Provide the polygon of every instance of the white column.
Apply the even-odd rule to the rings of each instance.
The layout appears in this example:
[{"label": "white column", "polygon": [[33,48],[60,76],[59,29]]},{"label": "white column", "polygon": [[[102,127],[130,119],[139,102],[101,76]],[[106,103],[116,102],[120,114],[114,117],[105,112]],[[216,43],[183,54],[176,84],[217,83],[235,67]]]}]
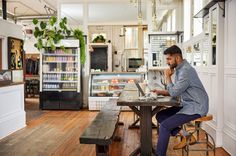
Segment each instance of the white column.
[{"label": "white column", "polygon": [[223,91],[224,85],[224,44],[222,44],[224,41],[224,22],[223,11],[217,5],[217,36],[216,34],[217,38],[216,45],[217,45],[216,50],[216,62],[217,66],[216,68],[217,84],[218,84],[217,91],[218,102],[217,114],[217,120],[216,139],[216,145],[217,147],[221,147],[222,145],[222,135],[224,123],[224,89]]},{"label": "white column", "polygon": [[82,73],[83,71],[83,102],[86,104],[88,104],[89,84],[90,68],[90,59],[89,44],[88,46],[89,42],[88,29],[89,10],[89,5],[87,1],[88,0],[84,0],[83,5],[83,29],[84,35],[87,35],[87,40],[85,52],[86,52],[86,59],[83,70]]}]

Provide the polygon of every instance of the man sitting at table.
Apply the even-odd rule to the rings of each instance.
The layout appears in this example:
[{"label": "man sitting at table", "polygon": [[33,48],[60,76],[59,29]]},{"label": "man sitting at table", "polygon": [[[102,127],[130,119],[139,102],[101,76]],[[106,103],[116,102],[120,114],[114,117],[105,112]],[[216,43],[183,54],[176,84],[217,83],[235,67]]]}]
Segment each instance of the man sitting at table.
[{"label": "man sitting at table", "polygon": [[[164,55],[166,55],[166,59],[167,63],[170,68],[165,70],[165,77],[167,85],[167,90],[154,90],[152,91],[160,95],[176,97],[180,97],[180,107],[173,107],[163,110],[156,114],[156,118],[160,125],[159,130],[159,134],[156,153],[159,156],[165,156],[167,149],[170,135],[176,136],[178,133],[183,137],[182,141],[178,144],[174,146],[174,149],[178,149],[182,148],[186,146],[186,137],[188,134],[186,131],[180,128],[182,125],[207,114],[209,105],[208,102],[208,96],[199,78],[197,73],[193,67],[184,59],[183,59],[181,50],[178,46],[174,45],[164,51]],[[192,135],[190,139],[190,144],[194,144],[197,140]],[[174,83],[172,81],[171,75],[175,74]]]}]

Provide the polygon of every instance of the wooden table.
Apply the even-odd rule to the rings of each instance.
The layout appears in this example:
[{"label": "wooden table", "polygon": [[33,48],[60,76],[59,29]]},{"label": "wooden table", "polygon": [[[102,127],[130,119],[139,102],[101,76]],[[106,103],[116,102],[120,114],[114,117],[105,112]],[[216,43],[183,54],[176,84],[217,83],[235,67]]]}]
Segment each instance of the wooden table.
[{"label": "wooden table", "polygon": [[119,106],[128,106],[139,116],[140,120],[140,136],[141,134],[140,141],[140,146],[129,155],[138,155],[139,152],[143,156],[151,156],[154,151],[152,145],[152,118],[162,107],[171,106],[178,106],[179,102],[175,99],[170,97],[162,97],[158,98],[155,100],[139,100],[139,93],[135,87],[131,85],[130,86],[125,88],[122,92],[117,102],[118,107]]}]

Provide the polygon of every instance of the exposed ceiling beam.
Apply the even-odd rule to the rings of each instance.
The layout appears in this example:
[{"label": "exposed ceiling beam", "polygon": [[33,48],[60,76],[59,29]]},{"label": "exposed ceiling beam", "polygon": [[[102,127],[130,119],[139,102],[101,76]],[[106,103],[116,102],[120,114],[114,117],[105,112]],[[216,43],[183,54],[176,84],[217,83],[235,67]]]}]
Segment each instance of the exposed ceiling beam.
[{"label": "exposed ceiling beam", "polygon": [[[20,1],[10,1],[8,0],[7,3],[18,3],[24,6],[29,9],[38,14],[39,14],[41,13],[31,7],[25,4]],[[13,12],[13,14],[14,14],[14,13]]]}]

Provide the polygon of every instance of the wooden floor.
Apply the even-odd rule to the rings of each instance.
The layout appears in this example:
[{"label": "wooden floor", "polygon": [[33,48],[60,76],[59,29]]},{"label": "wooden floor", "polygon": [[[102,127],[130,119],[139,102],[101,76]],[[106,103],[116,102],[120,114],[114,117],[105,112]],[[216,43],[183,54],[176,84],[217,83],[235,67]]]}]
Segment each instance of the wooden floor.
[{"label": "wooden floor", "polygon": [[[47,156],[51,155],[60,156],[95,156],[95,146],[91,145],[79,144],[79,137],[84,130],[93,120],[98,112],[93,112],[85,110],[79,111],[45,111],[35,110],[31,116],[27,115],[27,127],[20,130],[1,140],[0,141],[0,156]],[[139,129],[134,129],[132,130],[128,129],[128,125],[133,122],[133,112],[122,112],[120,119],[124,124],[123,126],[119,126],[117,133],[122,138],[121,142],[114,142],[110,147],[110,156],[128,156],[135,148],[139,146]],[[181,150],[176,151],[172,150],[173,147],[176,142],[176,138],[172,137],[168,149],[167,156],[182,156]],[[216,156],[229,156],[225,151],[221,149],[217,149]],[[153,129],[153,143],[155,147],[157,138],[157,133],[155,129]],[[198,152],[189,154],[192,156],[202,156],[205,154]],[[28,109],[26,112],[30,112]]]}]

